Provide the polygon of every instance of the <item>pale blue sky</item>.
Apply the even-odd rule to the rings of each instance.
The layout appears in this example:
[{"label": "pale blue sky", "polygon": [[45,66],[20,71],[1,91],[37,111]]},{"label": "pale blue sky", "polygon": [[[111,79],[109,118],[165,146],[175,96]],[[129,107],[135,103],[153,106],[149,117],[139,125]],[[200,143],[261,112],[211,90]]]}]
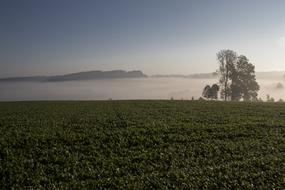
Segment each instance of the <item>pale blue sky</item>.
[{"label": "pale blue sky", "polygon": [[220,49],[232,49],[247,56],[256,66],[257,71],[285,70],[285,1],[281,0],[170,0],[43,0],[1,0],[0,5],[0,77],[24,75],[43,75],[58,74],[89,70],[110,70],[114,69],[135,70],[139,69],[148,74],[185,74],[215,71],[217,67],[216,54]]}]

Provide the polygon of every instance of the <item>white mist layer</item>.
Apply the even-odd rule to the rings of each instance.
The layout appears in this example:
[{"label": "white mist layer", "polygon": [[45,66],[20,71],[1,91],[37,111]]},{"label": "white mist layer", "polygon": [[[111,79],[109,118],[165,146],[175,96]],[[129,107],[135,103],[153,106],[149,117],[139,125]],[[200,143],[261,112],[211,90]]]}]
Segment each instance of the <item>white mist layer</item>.
[{"label": "white mist layer", "polygon": [[[168,99],[172,98],[177,99],[190,99],[193,97],[197,100],[201,95],[204,85],[216,83],[218,79],[199,79],[177,78],[143,78],[141,79],[126,79],[81,81],[61,82],[16,82],[0,83],[0,101],[11,101],[34,100],[106,100],[111,99],[115,100],[130,99]],[[268,93],[272,98],[273,97],[277,100],[281,98],[285,100],[285,80],[281,77],[277,78],[274,77],[270,78],[266,78],[258,79],[261,89],[258,96],[265,100]],[[278,83],[282,83],[284,85],[284,89],[277,89],[276,87]]]}]

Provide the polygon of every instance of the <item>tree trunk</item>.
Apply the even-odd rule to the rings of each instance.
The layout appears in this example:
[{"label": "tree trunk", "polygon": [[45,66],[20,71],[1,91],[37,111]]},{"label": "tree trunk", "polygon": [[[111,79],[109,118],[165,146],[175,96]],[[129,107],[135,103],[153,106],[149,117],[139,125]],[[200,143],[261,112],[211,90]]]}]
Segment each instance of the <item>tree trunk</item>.
[{"label": "tree trunk", "polygon": [[228,97],[228,84],[229,72],[228,63],[226,63],[226,70],[225,85],[225,91],[224,100],[227,101]]}]

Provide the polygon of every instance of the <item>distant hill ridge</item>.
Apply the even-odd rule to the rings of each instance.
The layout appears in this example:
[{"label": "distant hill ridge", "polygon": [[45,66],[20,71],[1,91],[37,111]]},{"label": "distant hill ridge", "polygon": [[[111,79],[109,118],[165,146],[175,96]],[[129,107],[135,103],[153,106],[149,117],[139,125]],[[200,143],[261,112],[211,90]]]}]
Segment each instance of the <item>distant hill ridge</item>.
[{"label": "distant hill ridge", "polygon": [[71,81],[87,80],[102,79],[109,79],[130,78],[144,78],[148,76],[143,73],[143,72],[137,70],[133,71],[114,70],[112,71],[91,71],[81,72],[63,75],[53,76],[38,76],[20,77],[4,78],[0,79],[0,82],[52,82]]},{"label": "distant hill ridge", "polygon": [[[118,70],[106,71],[102,71],[96,70],[98,71],[89,71],[73,73],[64,75],[50,76],[34,76],[20,77],[0,78],[0,82],[54,82],[73,81],[90,80],[109,79],[132,78],[144,78],[148,77],[148,76],[141,71],[137,70],[131,71]],[[178,78],[201,79],[214,79],[218,77],[218,74],[215,72],[211,73],[202,73],[186,75],[172,74],[174,75],[153,75],[149,77],[155,78]],[[274,78],[285,79],[285,71],[271,71],[267,72],[256,72],[257,78],[262,79],[269,79]]]}]

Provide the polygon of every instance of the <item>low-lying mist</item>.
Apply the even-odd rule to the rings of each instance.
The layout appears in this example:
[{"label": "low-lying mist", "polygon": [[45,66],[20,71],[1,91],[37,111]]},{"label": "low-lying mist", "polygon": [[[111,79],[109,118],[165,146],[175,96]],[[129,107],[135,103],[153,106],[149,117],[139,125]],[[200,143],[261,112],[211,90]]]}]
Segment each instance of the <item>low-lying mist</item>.
[{"label": "low-lying mist", "polygon": [[[193,97],[197,100],[200,96],[205,85],[217,83],[218,79],[206,79],[174,78],[151,78],[115,79],[81,81],[59,82],[4,82],[0,83],[0,101],[11,101],[34,100],[105,100],[110,99],[117,100],[126,99],[168,99],[172,98],[177,99],[190,99]],[[259,97],[266,101],[266,95],[268,94],[276,100],[281,99],[279,98],[285,99],[285,80],[283,77],[269,76],[264,76],[261,74],[257,76],[257,80],[260,86]],[[278,87],[276,86],[280,83]]]}]

